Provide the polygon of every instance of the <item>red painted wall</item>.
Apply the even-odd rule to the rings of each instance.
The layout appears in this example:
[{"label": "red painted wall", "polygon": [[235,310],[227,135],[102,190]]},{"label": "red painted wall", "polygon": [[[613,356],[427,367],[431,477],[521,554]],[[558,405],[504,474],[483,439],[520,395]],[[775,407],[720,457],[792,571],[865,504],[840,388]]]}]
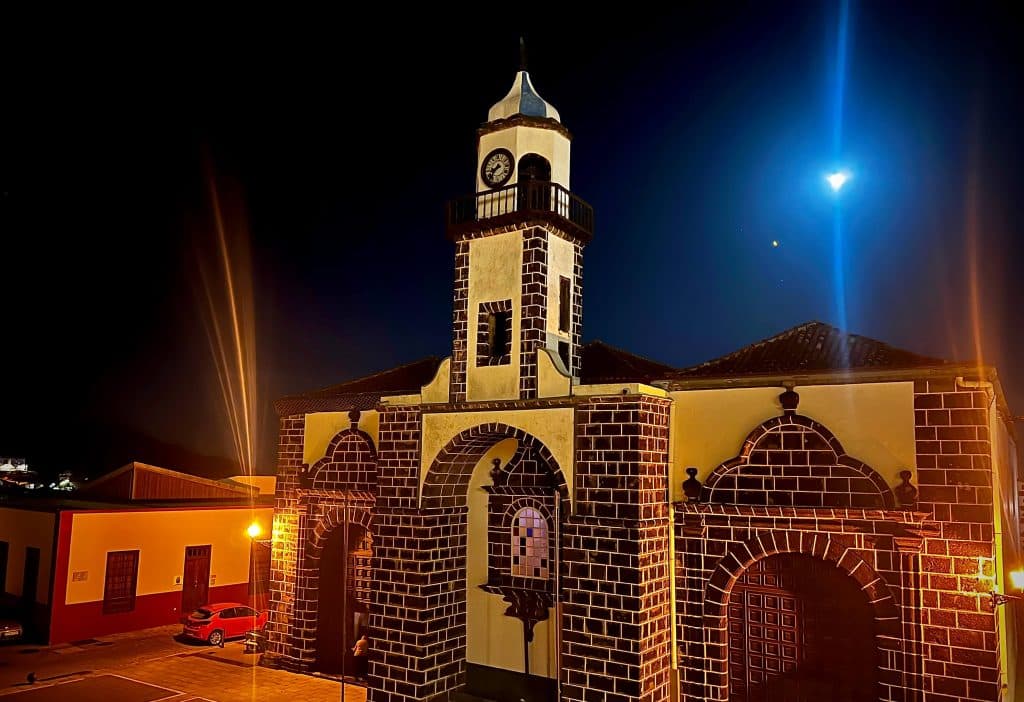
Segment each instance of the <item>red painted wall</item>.
[{"label": "red painted wall", "polygon": [[[50,644],[61,643],[158,626],[177,623],[183,615],[180,611],[182,593],[177,591],[145,595],[136,597],[134,611],[125,613],[103,614],[103,601],[64,605],[56,604],[52,607],[50,629]],[[209,596],[211,602],[249,602],[247,582],[231,585],[210,587]]]},{"label": "red painted wall", "polygon": [[[56,555],[54,559],[53,588],[51,599],[48,644],[56,644],[177,623],[187,614],[180,611],[182,594],[180,590],[136,596],[134,610],[128,613],[104,614],[102,600],[66,605],[69,562],[75,512],[66,511],[58,514]],[[268,607],[266,593],[250,597],[248,582],[209,587],[209,602],[241,602],[262,610]]]}]

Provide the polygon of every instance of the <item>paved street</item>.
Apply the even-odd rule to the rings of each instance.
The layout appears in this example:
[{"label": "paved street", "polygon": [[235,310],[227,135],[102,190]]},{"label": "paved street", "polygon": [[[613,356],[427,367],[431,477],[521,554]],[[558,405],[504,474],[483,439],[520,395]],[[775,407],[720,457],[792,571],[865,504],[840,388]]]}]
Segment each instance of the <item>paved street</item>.
[{"label": "paved street", "polygon": [[[20,645],[0,646],[0,696],[10,696],[13,702],[51,702],[72,699],[88,702],[150,702],[158,700],[169,702],[200,702],[267,701],[291,698],[319,702],[336,702],[341,696],[340,684],[336,681],[263,668],[255,665],[258,657],[244,653],[240,642],[228,642],[223,649],[181,642],[173,638],[180,628],[172,626],[51,648]],[[346,702],[365,702],[365,691],[361,686],[346,685]],[[36,683],[31,685],[25,680],[29,672],[35,673]]]}]

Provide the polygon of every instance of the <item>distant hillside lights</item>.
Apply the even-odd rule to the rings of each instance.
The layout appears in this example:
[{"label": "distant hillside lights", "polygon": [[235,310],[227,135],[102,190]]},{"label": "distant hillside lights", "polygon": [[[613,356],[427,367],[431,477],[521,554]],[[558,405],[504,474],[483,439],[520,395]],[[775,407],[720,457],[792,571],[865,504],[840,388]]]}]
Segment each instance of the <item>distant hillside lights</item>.
[{"label": "distant hillside lights", "polygon": [[26,460],[22,458],[0,458],[0,472],[4,473],[17,472],[30,472]]},{"label": "distant hillside lights", "polygon": [[35,471],[30,469],[25,458],[0,458],[0,485],[5,484],[31,490],[48,488],[52,490],[65,491],[74,491],[78,486],[72,479],[71,473],[67,471],[58,474],[56,481],[47,485],[42,482],[38,482],[38,476]]}]

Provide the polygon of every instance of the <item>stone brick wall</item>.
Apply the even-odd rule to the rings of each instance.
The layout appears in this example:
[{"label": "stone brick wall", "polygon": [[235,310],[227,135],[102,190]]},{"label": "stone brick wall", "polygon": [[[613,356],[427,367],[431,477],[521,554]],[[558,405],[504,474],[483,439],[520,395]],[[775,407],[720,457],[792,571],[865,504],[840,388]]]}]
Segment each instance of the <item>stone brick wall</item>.
[{"label": "stone brick wall", "polygon": [[701,501],[714,503],[879,508],[894,508],[896,501],[893,492],[877,473],[859,460],[847,455],[838,439],[827,428],[805,416],[789,413],[763,423],[748,436],[738,457],[722,465],[710,475],[703,486]]},{"label": "stone brick wall", "polygon": [[303,477],[303,485],[309,484],[314,490],[340,491],[349,490],[376,493],[377,485],[377,476],[376,453],[370,436],[359,430],[357,424],[359,415],[351,428],[338,433],[332,440],[326,449],[324,457],[311,466]]},{"label": "stone brick wall", "polygon": [[574,255],[574,280],[572,296],[571,335],[572,345],[569,371],[573,377],[579,377],[581,368],[580,359],[580,350],[582,346],[583,296],[582,278],[583,256],[583,245],[579,242],[575,242]]},{"label": "stone brick wall", "polygon": [[[470,241],[475,239],[516,230],[523,231],[522,288],[519,323],[520,345],[520,399],[531,399],[537,397],[537,376],[536,351],[547,344],[547,316],[557,312],[548,310],[548,287],[558,282],[549,280],[548,257],[549,236],[561,236],[574,245],[574,281],[572,295],[570,370],[573,375],[579,375],[579,350],[581,344],[583,300],[582,291],[583,242],[546,223],[526,220],[518,223],[472,233],[455,240],[455,271],[453,289],[453,346],[451,366],[451,398],[454,403],[466,402],[467,364],[480,359],[479,365],[490,365],[496,363],[484,360],[478,350],[478,359],[468,359],[468,334],[480,332],[478,310],[469,310]],[[476,330],[470,329],[473,324],[478,325]]]},{"label": "stone brick wall", "polygon": [[469,252],[470,240],[462,239],[455,242],[455,255],[453,297],[453,350],[451,359],[450,396],[453,402],[464,402],[466,398],[467,384],[468,341],[469,325]]},{"label": "stone brick wall", "polygon": [[[700,495],[715,501],[676,505],[676,544],[677,634],[682,700],[728,700],[728,655],[727,608],[733,584],[751,563],[777,553],[801,553],[833,563],[860,585],[872,607],[878,652],[878,700],[938,702],[998,701],[998,635],[986,592],[992,587],[993,553],[991,448],[988,435],[987,393],[956,388],[951,379],[922,381],[915,383],[915,415],[918,491],[917,500],[894,508],[894,496],[868,467],[846,458],[838,442],[824,427],[805,425],[828,442],[836,460],[803,460],[808,434],[799,429],[801,417],[789,414],[766,423],[752,433],[739,456],[715,472]],[[814,470],[829,465],[842,467],[842,474]],[[762,439],[774,432],[773,447],[762,446]],[[722,486],[721,477],[731,475],[735,481]],[[786,438],[789,433],[803,434],[801,438]],[[851,489],[858,480],[862,489]]]},{"label": "stone brick wall", "polygon": [[539,227],[534,227],[524,232],[522,265],[523,269],[520,326],[520,399],[531,399],[537,397],[537,362],[536,351],[545,346],[548,311],[548,231]]},{"label": "stone brick wall", "polygon": [[418,507],[421,413],[418,407],[384,407],[379,412],[378,457],[379,474],[375,518],[375,537],[373,563],[375,586],[371,603],[370,624],[374,644],[371,648],[367,696],[370,702],[393,702],[424,699],[439,691],[433,683],[434,675],[441,662],[437,660],[427,661],[428,616],[424,614],[430,598],[442,596],[442,587],[437,579],[421,571],[422,550],[439,543],[431,539],[440,539],[441,519],[419,513]]},{"label": "stone brick wall", "polygon": [[668,699],[670,691],[670,605],[669,520],[667,500],[669,400],[637,396],[590,397],[578,406],[576,433],[576,514],[567,519],[564,529],[562,700],[621,702],[632,700],[655,702]]},{"label": "stone brick wall", "polygon": [[[294,591],[294,602],[291,632],[291,647],[288,653],[288,668],[305,671],[311,669],[317,660],[317,645],[320,599],[320,578],[322,553],[328,538],[334,530],[343,528],[349,523],[349,550],[346,566],[351,572],[353,551],[358,548],[365,532],[371,530],[372,516],[372,499],[338,501],[338,494],[313,494],[302,495],[298,535],[299,549]],[[348,586],[354,595],[356,583],[349,581]],[[338,598],[343,593],[333,593]]]},{"label": "stone brick wall", "polygon": [[994,545],[991,442],[989,434],[989,396],[985,391],[957,388],[952,379],[916,381],[914,396],[919,493],[918,509],[932,514],[938,533],[925,541],[921,561],[921,597],[925,630],[924,668],[922,680],[926,700],[998,700],[999,662],[996,616],[989,610],[987,593],[993,586]]},{"label": "stone brick wall", "polygon": [[296,492],[303,460],[303,446],[305,423],[304,414],[280,417],[279,441],[271,561],[271,587],[268,632],[270,653],[286,658],[291,652],[291,631],[297,567],[298,531],[298,509]]},{"label": "stone brick wall", "polygon": [[876,639],[879,643],[878,700],[903,700],[907,659],[902,654],[918,645],[913,641],[903,641],[900,604],[904,599],[904,584],[913,582],[912,573],[904,573],[906,567],[914,571],[923,515],[862,509],[734,506],[687,503],[676,505],[676,579],[680,681],[682,700],[729,700],[727,607],[731,588],[742,572],[757,560],[778,553],[800,553],[830,562],[857,580],[873,610]]}]

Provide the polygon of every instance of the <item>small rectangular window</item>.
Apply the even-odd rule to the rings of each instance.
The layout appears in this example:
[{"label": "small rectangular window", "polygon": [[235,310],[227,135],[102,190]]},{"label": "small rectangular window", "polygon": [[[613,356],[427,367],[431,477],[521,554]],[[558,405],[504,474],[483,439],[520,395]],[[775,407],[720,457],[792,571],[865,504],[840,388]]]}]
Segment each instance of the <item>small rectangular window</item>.
[{"label": "small rectangular window", "polygon": [[513,307],[511,299],[479,303],[476,351],[476,366],[486,366],[507,365],[511,363],[512,322]]},{"label": "small rectangular window", "polygon": [[509,340],[511,325],[511,312],[507,311],[491,313],[488,320],[489,352],[491,358],[496,360],[501,358],[509,353]]},{"label": "small rectangular window", "polygon": [[139,550],[125,551],[108,552],[106,564],[103,609],[104,614],[128,612],[133,611],[137,587]]},{"label": "small rectangular window", "polygon": [[563,332],[571,332],[571,291],[569,278],[561,277],[559,291],[559,330]]}]

